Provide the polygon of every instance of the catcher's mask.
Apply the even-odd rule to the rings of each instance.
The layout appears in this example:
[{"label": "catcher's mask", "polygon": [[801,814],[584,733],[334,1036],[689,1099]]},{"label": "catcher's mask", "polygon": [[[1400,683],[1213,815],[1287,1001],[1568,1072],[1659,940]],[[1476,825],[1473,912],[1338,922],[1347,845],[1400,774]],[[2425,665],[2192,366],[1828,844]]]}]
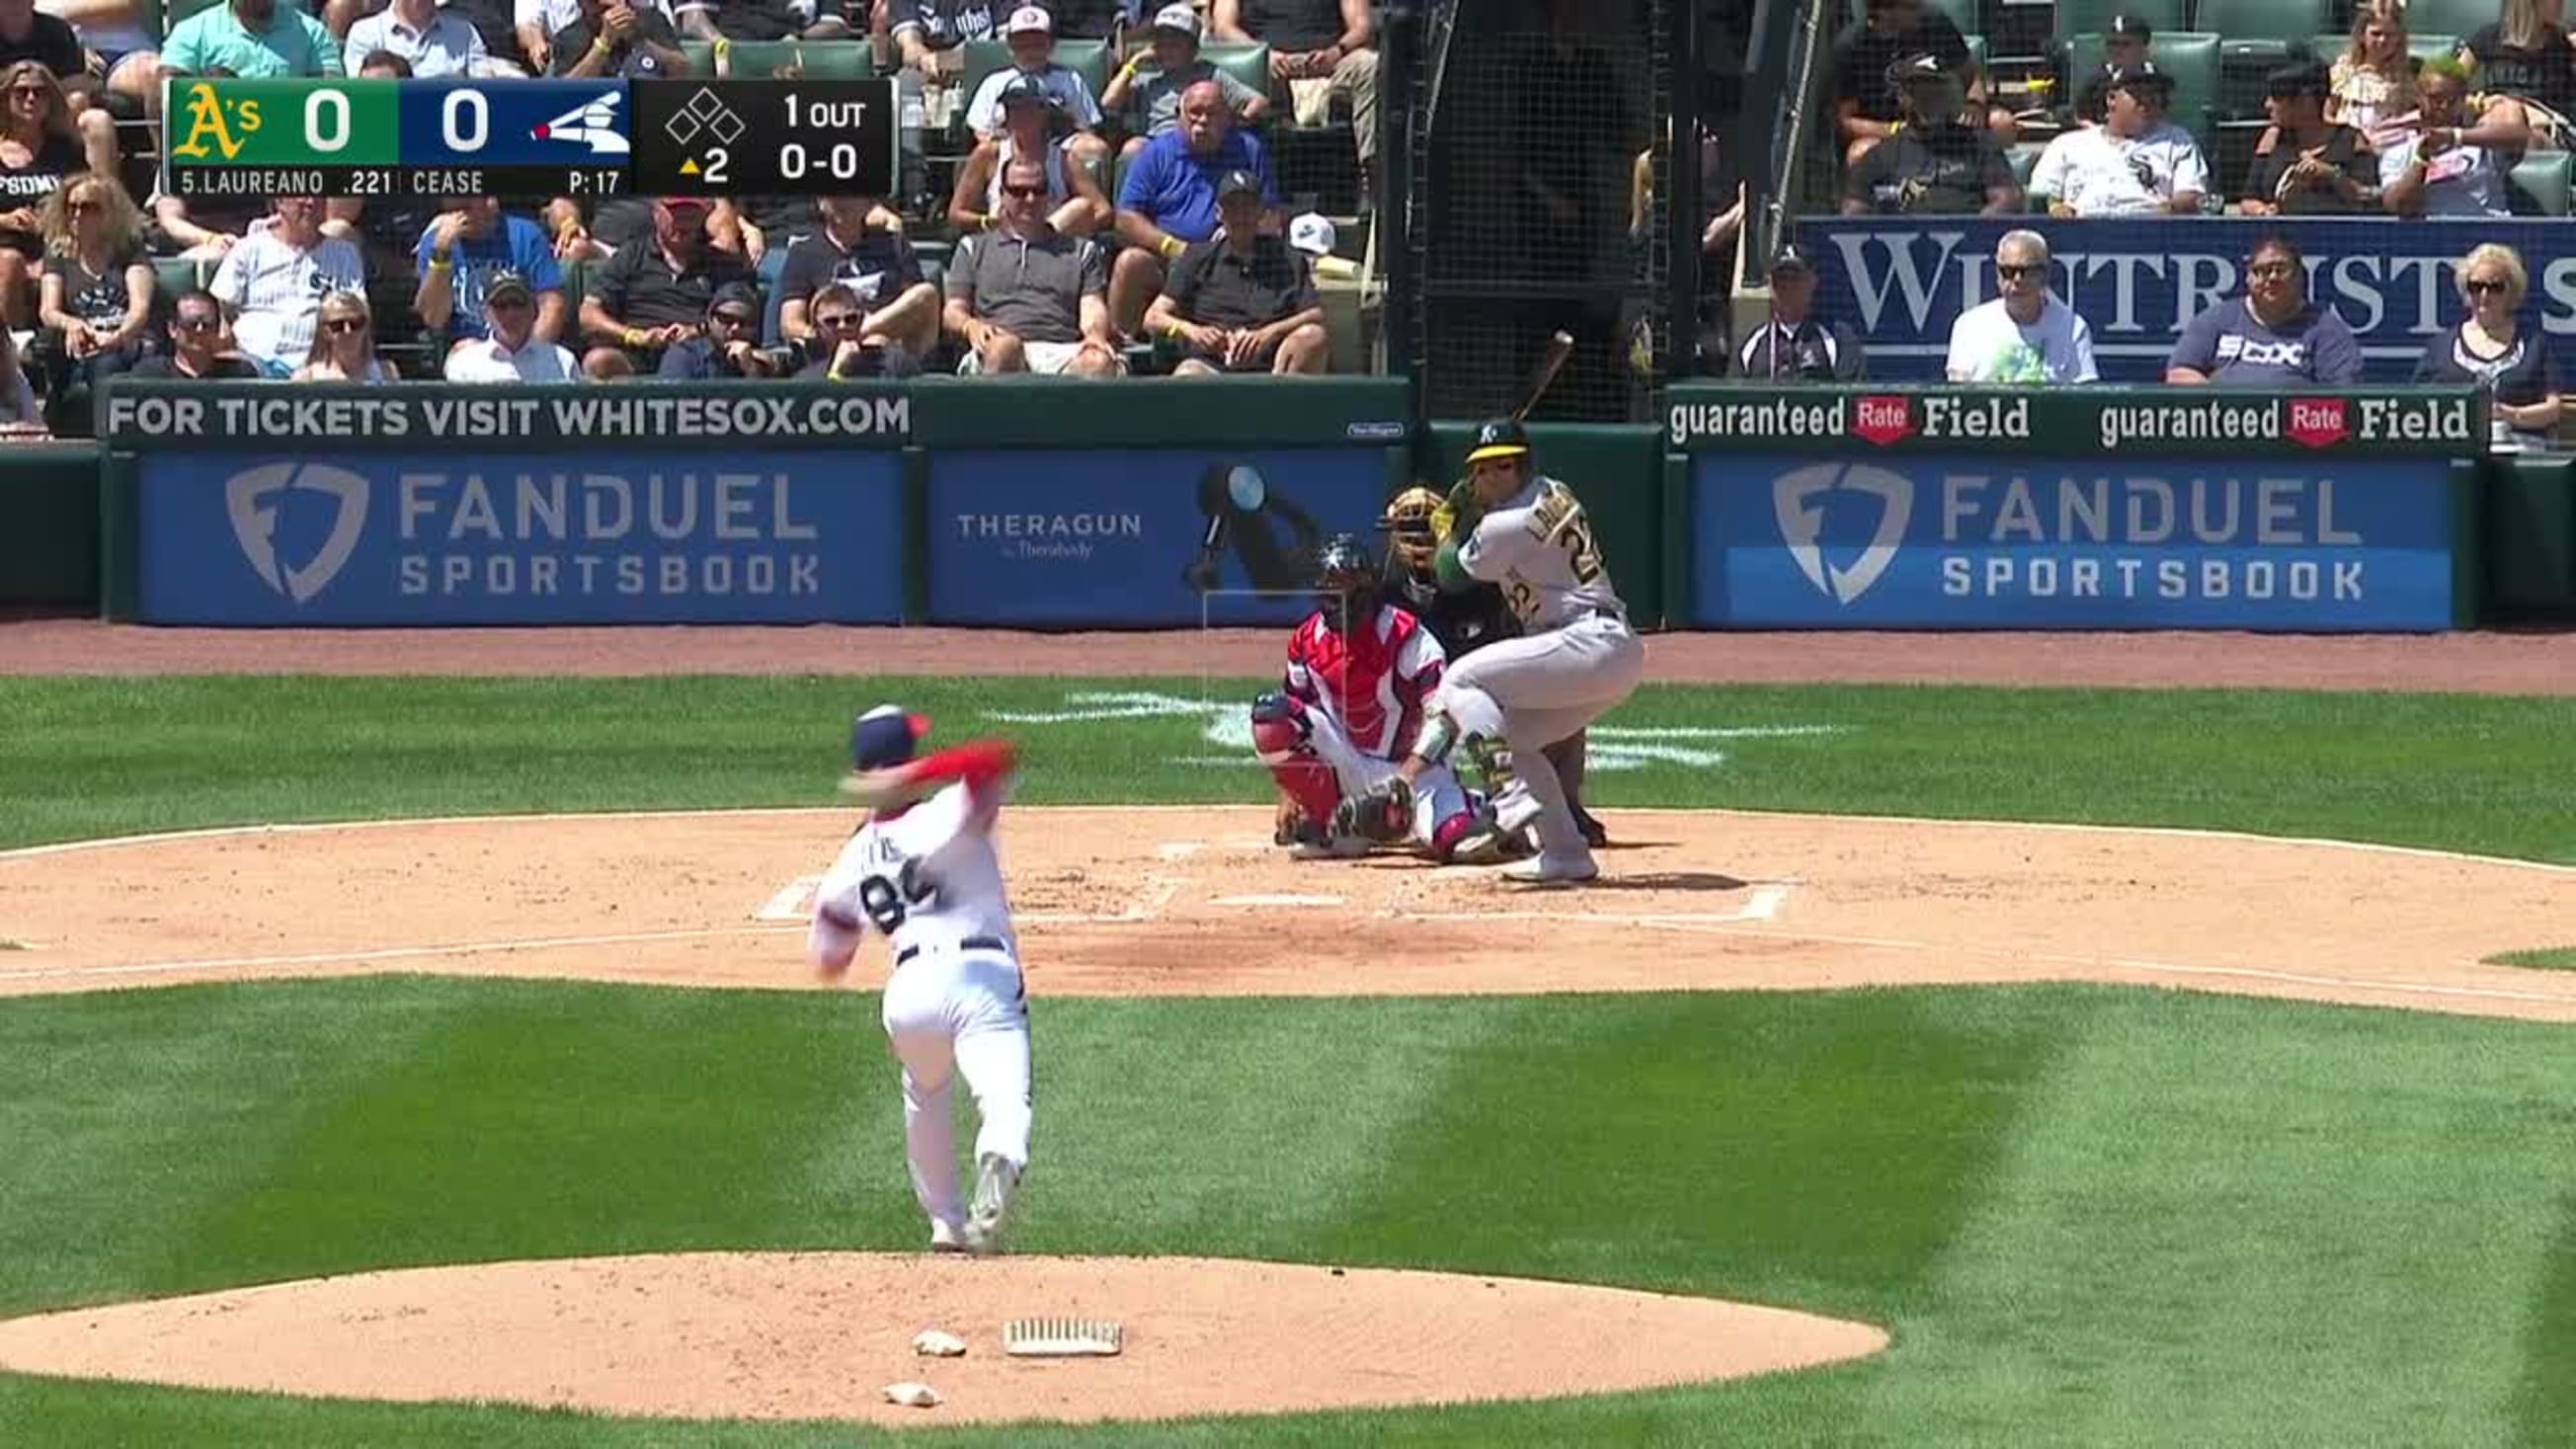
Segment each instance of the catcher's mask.
[{"label": "catcher's mask", "polygon": [[1389,555],[1417,576],[1428,576],[1434,571],[1437,541],[1434,517],[1444,500],[1428,487],[1416,485],[1395,496],[1387,505],[1379,527],[1389,535]]},{"label": "catcher's mask", "polygon": [[1378,580],[1378,563],[1355,535],[1339,534],[1330,538],[1319,553],[1315,586],[1319,606],[1329,610],[1338,610],[1337,627],[1364,620],[1373,612]]}]

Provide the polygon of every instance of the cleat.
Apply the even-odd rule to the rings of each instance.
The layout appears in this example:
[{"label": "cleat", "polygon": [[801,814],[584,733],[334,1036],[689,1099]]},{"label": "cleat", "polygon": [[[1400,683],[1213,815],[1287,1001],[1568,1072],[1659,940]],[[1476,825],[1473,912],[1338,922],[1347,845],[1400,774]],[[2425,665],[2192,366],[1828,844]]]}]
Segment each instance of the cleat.
[{"label": "cleat", "polygon": [[1507,836],[1515,835],[1532,826],[1543,812],[1543,806],[1522,786],[1516,782],[1495,797],[1493,803],[1494,821],[1499,832]]},{"label": "cleat", "polygon": [[960,1226],[943,1220],[936,1220],[932,1223],[930,1251],[935,1254],[953,1254],[965,1251],[964,1229]]},{"label": "cleat", "polygon": [[1571,812],[1588,848],[1595,849],[1606,847],[1609,842],[1606,827],[1586,810],[1576,805]]},{"label": "cleat", "polygon": [[1329,834],[1309,821],[1302,822],[1293,840],[1287,843],[1290,858],[1300,860],[1350,859],[1366,855],[1372,849],[1369,841],[1350,834]]},{"label": "cleat", "polygon": [[1505,866],[1501,872],[1505,879],[1523,883],[1553,885],[1587,882],[1596,879],[1600,872],[1588,852],[1582,855],[1562,856],[1540,855]]},{"label": "cleat", "polygon": [[1019,1169],[1001,1157],[987,1154],[979,1160],[978,1177],[968,1220],[962,1232],[963,1246],[967,1252],[982,1256],[998,1254],[1002,1249],[1001,1236],[1020,1174]]}]

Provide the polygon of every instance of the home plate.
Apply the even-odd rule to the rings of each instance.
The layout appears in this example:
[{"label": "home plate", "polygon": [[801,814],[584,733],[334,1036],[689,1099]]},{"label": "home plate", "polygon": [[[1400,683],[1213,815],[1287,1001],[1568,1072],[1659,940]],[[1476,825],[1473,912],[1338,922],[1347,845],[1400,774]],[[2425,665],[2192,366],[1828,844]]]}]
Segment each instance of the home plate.
[{"label": "home plate", "polygon": [[1251,908],[1324,908],[1337,907],[1347,904],[1344,897],[1332,895],[1288,894],[1245,894],[1213,897],[1209,900],[1211,905]]}]

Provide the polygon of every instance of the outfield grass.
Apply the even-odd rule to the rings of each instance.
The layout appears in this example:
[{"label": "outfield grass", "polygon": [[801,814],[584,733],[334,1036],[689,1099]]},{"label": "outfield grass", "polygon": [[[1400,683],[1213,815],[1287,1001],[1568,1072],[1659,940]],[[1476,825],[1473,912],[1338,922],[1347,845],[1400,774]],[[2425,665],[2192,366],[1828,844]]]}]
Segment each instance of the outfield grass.
[{"label": "outfield grass", "polygon": [[[985,713],[1055,710],[1070,690],[1144,689],[1229,702],[1247,700],[1261,682],[690,678],[637,680],[183,679],[0,679],[0,713],[14,722],[0,760],[0,845],[197,825],[446,813],[830,803],[848,716],[891,688],[939,719],[946,734],[1001,732],[1023,740],[1032,758],[1021,798],[1040,803],[1262,800],[1270,788],[1258,770],[1170,764],[1213,752],[1197,720],[1162,717],[1070,725],[992,725]],[[2011,691],[1886,686],[1835,688],[1647,688],[1607,722],[1622,727],[1835,726],[1835,734],[1704,742],[1727,757],[1714,770],[1668,765],[1595,776],[1599,802],[2222,827],[2473,850],[2576,863],[2576,713],[2565,700],[2236,691]]]},{"label": "outfield grass", "polygon": [[2533,969],[2576,970],[2576,946],[2502,953],[2489,959],[2491,963]]},{"label": "outfield grass", "polygon": [[[1199,1253],[1564,1278],[1788,1304],[1890,1324],[1896,1343],[1883,1358],[1820,1373],[1596,1400],[1091,1430],[964,1432],[940,1441],[1006,1445],[1247,1443],[2484,1444],[2565,1442],[2576,1295],[2564,1250],[2576,1226],[2576,1034],[2541,1026],[2099,987],[1536,999],[1048,1002],[1041,1018],[1042,1119],[1018,1243],[1029,1252]],[[379,1267],[529,1256],[715,1248],[912,1248],[919,1238],[871,996],[664,990],[437,978],[370,978],[16,1000],[0,1013],[0,1138],[16,1150],[0,1189],[0,1312]],[[677,1426],[528,1411],[307,1402],[0,1377],[0,1420],[41,1430],[14,1442],[507,1445],[838,1444],[870,1437],[845,1426]]]}]

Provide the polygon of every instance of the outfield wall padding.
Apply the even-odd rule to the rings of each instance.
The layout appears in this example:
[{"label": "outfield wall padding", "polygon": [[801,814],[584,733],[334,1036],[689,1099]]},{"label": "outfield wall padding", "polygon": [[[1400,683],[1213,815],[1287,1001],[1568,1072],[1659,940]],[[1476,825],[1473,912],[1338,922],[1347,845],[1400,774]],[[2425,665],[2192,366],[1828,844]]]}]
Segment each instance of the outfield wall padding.
[{"label": "outfield wall padding", "polygon": [[0,447],[0,605],[81,608],[93,606],[98,595],[100,448],[89,442],[15,443]]}]

